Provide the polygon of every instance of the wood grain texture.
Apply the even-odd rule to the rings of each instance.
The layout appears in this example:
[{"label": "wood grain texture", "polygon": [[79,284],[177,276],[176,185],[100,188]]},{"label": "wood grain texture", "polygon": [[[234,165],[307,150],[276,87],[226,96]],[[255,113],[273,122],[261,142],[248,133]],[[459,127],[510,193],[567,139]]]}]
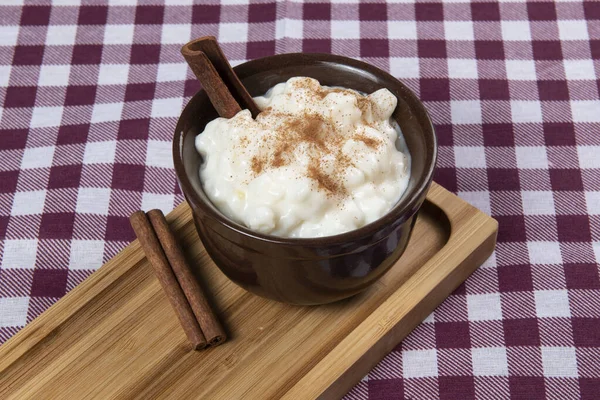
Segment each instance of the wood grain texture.
[{"label": "wood grain texture", "polygon": [[0,399],[121,398],[197,398],[226,399],[285,398],[290,399],[339,398],[357,382],[480,265],[494,250],[497,222],[434,183],[421,211],[405,254],[385,276],[367,291],[351,299],[329,305],[312,307],[291,306],[259,298],[234,285],[215,267],[198,240],[187,205],[182,205],[166,216],[197,274],[201,276],[207,296],[211,299],[231,339],[223,345],[200,352],[190,350],[185,336],[136,240],[62,299],[0,347]]}]

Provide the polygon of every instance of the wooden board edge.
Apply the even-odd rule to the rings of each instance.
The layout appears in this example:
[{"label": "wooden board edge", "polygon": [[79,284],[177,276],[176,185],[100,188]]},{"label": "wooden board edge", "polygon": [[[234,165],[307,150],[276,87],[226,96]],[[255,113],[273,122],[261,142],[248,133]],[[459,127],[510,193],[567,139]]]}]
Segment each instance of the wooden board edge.
[{"label": "wooden board edge", "polygon": [[[434,185],[427,198],[444,211],[452,224],[452,232],[448,243],[418,271],[401,286],[409,288],[421,288],[423,296],[406,299],[406,291],[396,291],[288,391],[282,398],[291,400],[314,398],[327,399],[340,398],[357,383],[388,353],[440,304],[490,256],[495,248],[498,225],[497,221],[466,203],[461,203],[461,207],[445,207],[450,203],[447,197],[457,197],[438,185]],[[467,221],[457,222],[457,218],[469,215]]]},{"label": "wooden board edge", "polygon": [[490,236],[478,249],[481,253],[471,259],[467,259],[442,281],[424,298],[404,316],[402,323],[393,326],[379,338],[377,339],[369,350],[351,364],[348,369],[338,376],[336,380],[316,397],[320,399],[338,399],[342,397],[386,356],[432,312],[491,255],[495,246],[495,236]]},{"label": "wooden board edge", "polygon": [[[36,347],[42,345],[53,338],[61,325],[65,323],[74,315],[105,290],[120,279],[126,276],[127,272],[145,258],[144,254],[137,240],[135,240],[127,246],[63,297],[0,346],[0,374],[8,368],[22,356]],[[166,219],[170,222],[176,221],[190,211],[189,207],[185,201],[169,213]]]}]

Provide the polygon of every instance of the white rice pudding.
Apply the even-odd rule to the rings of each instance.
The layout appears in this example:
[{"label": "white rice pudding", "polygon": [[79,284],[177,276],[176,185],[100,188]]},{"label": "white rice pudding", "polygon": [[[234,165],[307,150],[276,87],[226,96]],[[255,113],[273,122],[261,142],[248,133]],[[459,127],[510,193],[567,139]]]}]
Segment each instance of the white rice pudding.
[{"label": "white rice pudding", "polygon": [[196,148],[203,158],[200,175],[204,191],[215,206],[229,218],[257,232],[283,237],[307,238],[329,236],[357,229],[383,216],[396,204],[407,188],[410,172],[410,157],[401,134],[390,118],[397,105],[397,98],[385,88],[366,96],[352,90],[321,86],[317,80],[304,77],[295,77],[270,89],[265,95],[254,98],[261,112],[254,121],[249,110],[243,110],[230,119],[218,118],[210,122],[196,140]]}]

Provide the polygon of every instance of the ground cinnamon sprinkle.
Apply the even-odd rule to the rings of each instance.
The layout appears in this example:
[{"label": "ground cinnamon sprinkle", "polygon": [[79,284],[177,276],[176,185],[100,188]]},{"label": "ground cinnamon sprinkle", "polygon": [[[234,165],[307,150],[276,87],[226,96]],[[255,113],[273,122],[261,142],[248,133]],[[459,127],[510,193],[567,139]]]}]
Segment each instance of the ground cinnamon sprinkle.
[{"label": "ground cinnamon sprinkle", "polygon": [[361,111],[363,115],[363,118],[371,109],[371,102],[368,98],[364,97],[360,97],[358,96],[356,97],[357,101],[357,105]]},{"label": "ground cinnamon sprinkle", "polygon": [[319,167],[319,160],[312,159],[307,169],[309,178],[310,178],[317,182],[319,188],[325,189],[333,195],[344,194],[346,193],[346,189],[338,180],[336,181],[333,176],[327,174],[322,171]]},{"label": "ground cinnamon sprinkle", "polygon": [[280,142],[277,146],[270,164],[273,167],[280,167],[287,164],[289,160],[283,156],[290,150],[291,146],[289,142]]},{"label": "ground cinnamon sprinkle", "polygon": [[258,175],[259,174],[261,173],[264,168],[264,160],[262,160],[255,156],[255,157],[252,158],[251,163],[251,167],[253,172]]},{"label": "ground cinnamon sprinkle", "polygon": [[352,92],[346,89],[333,88],[325,89],[321,87],[319,87],[315,92],[315,93],[320,100],[324,99],[328,94],[333,93],[346,93],[346,92],[350,93]]},{"label": "ground cinnamon sprinkle", "polygon": [[352,160],[345,154],[339,149],[336,155],[336,165],[342,168],[346,168],[352,165],[353,165]]},{"label": "ground cinnamon sprinkle", "polygon": [[[351,137],[330,121],[317,113],[306,111],[299,115],[274,111],[270,106],[258,115],[257,122],[263,124],[265,130],[276,131],[274,135],[266,136],[262,139],[261,148],[261,155],[253,157],[251,167],[256,176],[267,168],[278,168],[289,164],[294,158],[296,152],[308,151],[310,162],[307,168],[306,175],[316,183],[318,189],[323,190],[330,196],[342,196],[347,194],[343,181],[346,169],[354,165],[352,159],[340,150],[346,140],[352,139],[362,141],[369,148],[376,149],[383,143],[379,140],[360,133]],[[295,85],[308,90],[311,96],[315,96],[322,100],[328,93],[347,93],[355,96],[364,124],[365,115],[371,111],[371,100],[351,90],[332,88],[324,89],[317,85],[313,87],[309,82]],[[329,159],[334,164],[328,164],[324,169],[323,157]],[[332,161],[331,155],[336,155]]]},{"label": "ground cinnamon sprinkle", "polygon": [[321,115],[305,113],[304,118],[297,120],[299,122],[295,128],[301,139],[305,141],[316,145],[323,148],[325,145],[323,136],[322,132],[324,127],[325,122]]},{"label": "ground cinnamon sprinkle", "polygon": [[361,141],[368,147],[372,149],[376,149],[381,143],[381,141],[375,138],[372,138],[362,134],[358,134],[353,137],[353,139]]}]

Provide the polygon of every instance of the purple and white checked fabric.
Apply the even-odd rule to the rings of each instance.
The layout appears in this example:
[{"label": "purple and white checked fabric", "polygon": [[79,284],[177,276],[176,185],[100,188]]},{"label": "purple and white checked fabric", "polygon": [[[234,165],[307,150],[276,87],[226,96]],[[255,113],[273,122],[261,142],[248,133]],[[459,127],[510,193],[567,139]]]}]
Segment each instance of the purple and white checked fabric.
[{"label": "purple and white checked fabric", "polygon": [[600,399],[600,1],[592,1],[388,1],[337,0],[332,4],[321,2],[222,0],[193,5],[193,1],[79,0],[1,0],[0,15],[0,343],[6,340],[134,239],[126,217],[136,209],[162,208],[166,213],[183,200],[177,186],[170,156],[170,140],[178,113],[199,87],[179,53],[180,46],[191,38],[214,34],[233,63],[283,52],[330,52],[366,60],[400,78],[426,103],[435,124],[441,146],[436,181],[500,221],[497,251],[482,267],[347,395],[347,399],[536,399]]}]

